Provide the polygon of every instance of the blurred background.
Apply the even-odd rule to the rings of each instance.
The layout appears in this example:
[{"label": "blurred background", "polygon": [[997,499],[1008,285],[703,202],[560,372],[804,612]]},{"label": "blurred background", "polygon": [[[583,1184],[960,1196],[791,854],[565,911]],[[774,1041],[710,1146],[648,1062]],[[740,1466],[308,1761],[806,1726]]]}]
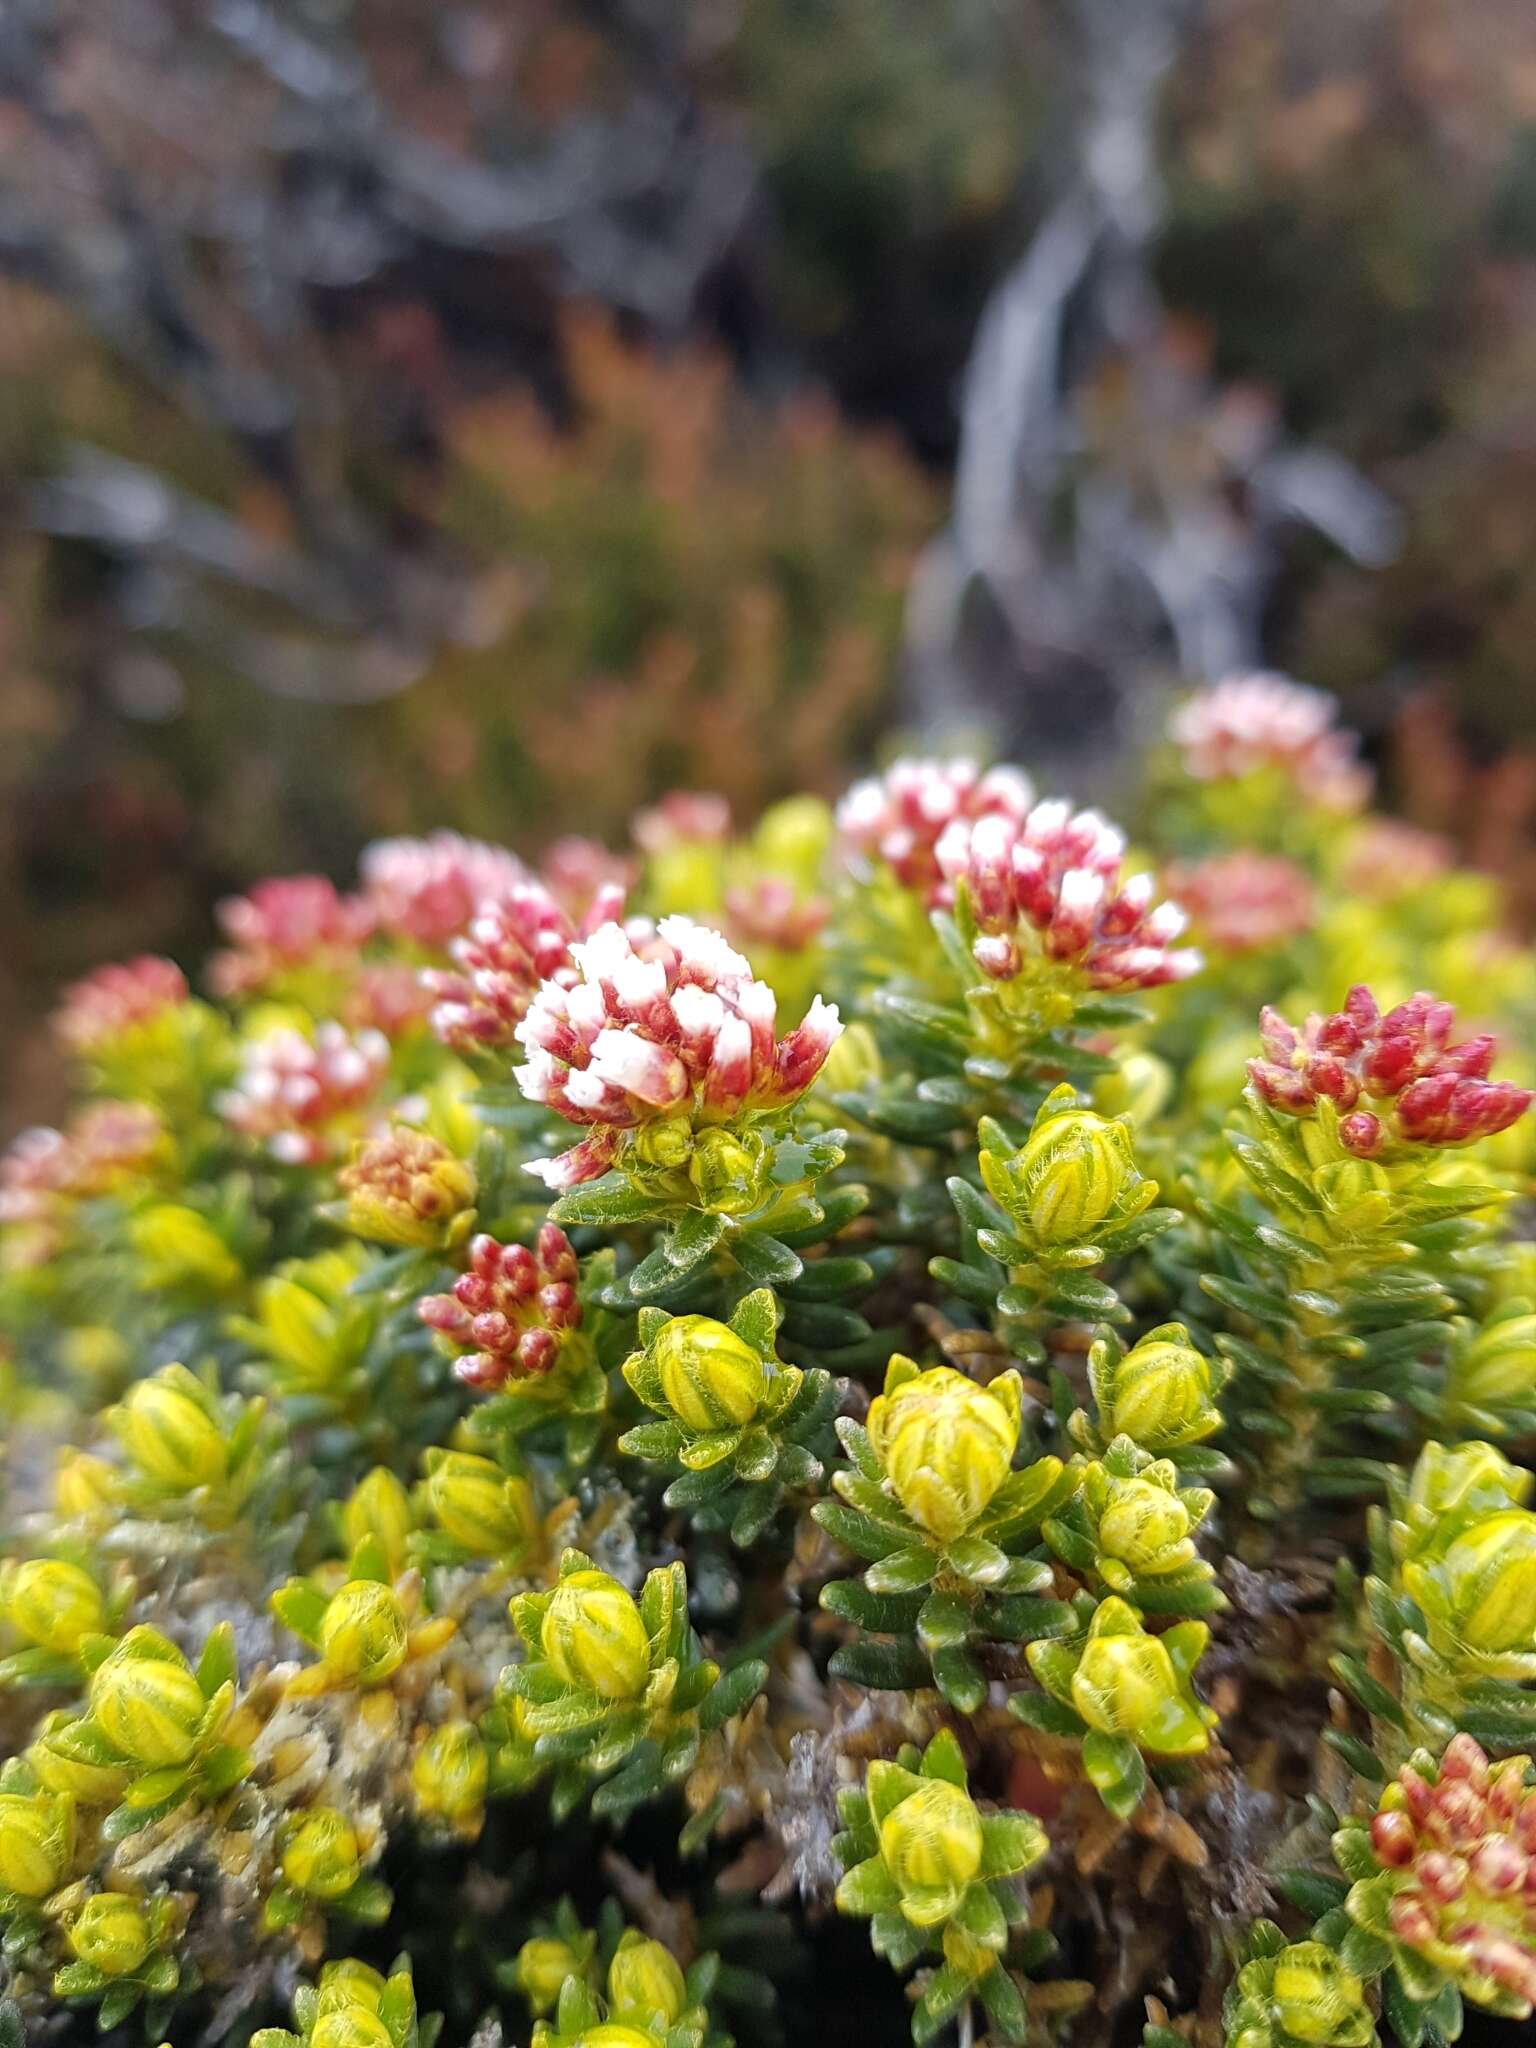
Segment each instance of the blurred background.
[{"label": "blurred background", "polygon": [[48,1107],[33,1034],[56,985],[100,959],[152,948],[195,959],[219,895],[265,871],[345,871],[370,837],[446,824],[530,850],[558,831],[618,838],[635,809],[672,785],[724,792],[740,820],[794,789],[834,793],[895,735],[996,745],[1078,796],[1109,796],[1179,682],[1267,664],[1338,690],[1401,808],[1536,901],[1536,15],[1514,0],[788,0],[2,0],[0,46],[0,1041],[12,1122]]}]

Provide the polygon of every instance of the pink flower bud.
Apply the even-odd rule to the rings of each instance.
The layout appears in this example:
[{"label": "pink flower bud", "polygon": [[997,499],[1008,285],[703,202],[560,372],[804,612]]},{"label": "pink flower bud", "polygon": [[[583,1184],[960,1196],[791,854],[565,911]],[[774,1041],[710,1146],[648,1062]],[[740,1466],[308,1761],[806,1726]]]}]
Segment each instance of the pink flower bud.
[{"label": "pink flower bud", "polygon": [[516,1244],[504,1245],[487,1233],[478,1234],[468,1246],[469,1270],[456,1281],[452,1293],[427,1296],[418,1303],[418,1316],[462,1353],[453,1367],[460,1380],[477,1387],[497,1387],[510,1380],[545,1373],[555,1365],[564,1334],[580,1326],[582,1310],[574,1283],[578,1266],[570,1242],[557,1226],[547,1222],[540,1228],[535,1250]]},{"label": "pink flower bud", "polygon": [[1412,1860],[1417,1847],[1417,1831],[1408,1815],[1400,1811],[1380,1812],[1373,1818],[1370,1831],[1372,1846],[1379,1861],[1389,1867],[1406,1867]]}]

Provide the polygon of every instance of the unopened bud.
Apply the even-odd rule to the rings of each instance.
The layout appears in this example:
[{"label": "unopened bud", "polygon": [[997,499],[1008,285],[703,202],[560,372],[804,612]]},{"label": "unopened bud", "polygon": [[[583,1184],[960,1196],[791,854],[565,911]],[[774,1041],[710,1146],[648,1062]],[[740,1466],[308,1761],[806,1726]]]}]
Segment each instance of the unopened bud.
[{"label": "unopened bud", "polygon": [[1016,1371],[1005,1372],[984,1388],[948,1366],[917,1372],[910,1362],[898,1357],[891,1362],[884,1393],[871,1404],[868,1419],[870,1441],[902,1506],[920,1526],[942,1542],[952,1541],[966,1532],[978,1518],[1008,1474],[1017,1444],[1022,1402],[1022,1383]]},{"label": "unopened bud", "polygon": [[1,1594],[6,1619],[30,1642],[64,1655],[75,1653],[84,1635],[101,1632],[106,1622],[105,1600],[94,1580],[81,1568],[61,1560],[45,1559],[20,1563],[6,1576]]},{"label": "unopened bud", "polygon": [[568,1685],[591,1691],[608,1700],[634,1699],[646,1688],[650,1667],[648,1634],[635,1601],[617,1580],[597,1569],[582,1569],[562,1578],[555,1590],[542,1622],[541,1641],[545,1656],[557,1675]]},{"label": "unopened bud", "polygon": [[454,1721],[435,1728],[418,1749],[412,1763],[412,1785],[418,1814],[464,1832],[477,1832],[488,1780],[488,1761],[484,1744],[476,1729],[467,1721]]},{"label": "unopened bud", "polygon": [[69,1850],[69,1801],[47,1795],[0,1794],[0,1887],[23,1898],[42,1898],[57,1889],[66,1874]]},{"label": "unopened bud", "polygon": [[387,1467],[376,1466],[357,1484],[342,1510],[342,1529],[349,1552],[355,1551],[361,1542],[370,1539],[377,1543],[390,1573],[397,1575],[405,1567],[407,1542],[414,1527],[409,1495],[401,1482]]},{"label": "unopened bud", "polygon": [[133,1629],[98,1667],[91,1680],[88,1698],[90,1714],[110,1743],[125,1756],[150,1769],[182,1765],[192,1757],[208,1702],[183,1654],[149,1628]]},{"label": "unopened bud", "polygon": [[608,1986],[610,2007],[614,2013],[636,2017],[659,2026],[661,2032],[677,2020],[688,2003],[683,1973],[674,1957],[661,1943],[630,1930],[624,1935],[609,1967]]},{"label": "unopened bud", "polygon": [[767,1365],[754,1348],[723,1323],[699,1314],[670,1319],[654,1340],[653,1356],[666,1400],[679,1420],[689,1429],[702,1432],[743,1425],[754,1419],[767,1389]]},{"label": "unopened bud", "polygon": [[583,1975],[586,1961],[568,1942],[552,1937],[535,1937],[525,1942],[518,1952],[515,1967],[516,1984],[536,2016],[553,2011],[567,1978]]},{"label": "unopened bud", "polygon": [[1369,2031],[1358,2035],[1348,2031],[1351,2021],[1360,2020],[1369,2028],[1361,1980],[1344,1966],[1337,1953],[1320,1942],[1306,1940],[1283,1949],[1274,1962],[1273,1993],[1276,2017],[1284,2032],[1303,2044],[1331,2044],[1346,2039],[1369,2040]]},{"label": "unopened bud", "polygon": [[1450,1544],[1443,1557],[1443,1578],[1461,1637],[1472,1650],[1490,1654],[1536,1648],[1536,1514],[1524,1509],[1510,1509],[1479,1522]]},{"label": "unopened bud", "polygon": [[1466,1508],[1495,1509],[1502,1506],[1518,1506],[1529,1497],[1533,1481],[1532,1473],[1509,1462],[1495,1447],[1479,1441],[1444,1446],[1434,1442],[1424,1445],[1412,1472],[1409,1494],[1410,1504],[1438,1517]]},{"label": "unopened bud", "polygon": [[283,1851],[281,1865],[284,1878],[297,1891],[321,1901],[334,1901],[352,1889],[361,1873],[361,1850],[356,1830],[346,1816],[333,1808],[315,1807],[296,1818]]},{"label": "unopened bud", "polygon": [[1142,1207],[1156,1194],[1155,1185],[1142,1179],[1136,1168],[1127,1125],[1085,1109],[1052,1109],[1053,1097],[1041,1112],[1025,1145],[1009,1159],[983,1150],[980,1169],[987,1189],[1017,1224],[1044,1249],[1069,1247],[1084,1242],[1135,1192],[1145,1190]]},{"label": "unopened bud", "polygon": [[353,1580],[341,1587],[328,1603],[320,1628],[320,1652],[336,1677],[353,1680],[365,1687],[384,1683],[407,1658],[408,1632],[404,1611],[396,1594],[387,1586],[368,1580]]},{"label": "unopened bud", "polygon": [[746,1139],[721,1126],[711,1126],[697,1133],[687,1170],[700,1207],[718,1215],[741,1215],[756,1207],[762,1198],[766,1156],[761,1140],[751,1133]]},{"label": "unopened bud", "polygon": [[531,1488],[525,1479],[507,1474],[490,1459],[472,1454],[449,1451],[430,1455],[426,1493],[435,1519],[444,1532],[473,1555],[487,1558],[514,1555],[526,1549],[537,1528],[537,1515]]},{"label": "unopened bud", "polygon": [[1093,1387],[1106,1435],[1126,1434],[1144,1449],[1160,1453],[1201,1441],[1219,1428],[1222,1418],[1213,1398],[1217,1379],[1210,1362],[1193,1346],[1183,1325],[1172,1323],[1160,1326],[1114,1363],[1110,1347],[1096,1344],[1090,1363]]},{"label": "unopened bud", "polygon": [[633,1157],[640,1166],[653,1170],[672,1171],[687,1167],[693,1151],[694,1135],[691,1120],[686,1116],[658,1117],[643,1124],[633,1137]]},{"label": "unopened bud", "polygon": [[[942,1779],[929,1779],[891,1809],[879,1827],[880,1856],[903,1894],[932,1895],[935,1908],[946,1894],[951,1899],[973,1881],[981,1867],[983,1833],[979,1814],[966,1791]],[[872,1765],[871,1777],[880,1769]]]},{"label": "unopened bud", "polygon": [[471,1168],[431,1134],[396,1126],[384,1135],[363,1142],[337,1180],[347,1199],[347,1226],[358,1236],[403,1248],[438,1249],[462,1241],[472,1227],[472,1210],[477,1197],[477,1181]]},{"label": "unopened bud", "polygon": [[1179,1569],[1192,1555],[1190,1532],[1194,1524],[1186,1506],[1177,1493],[1141,1478],[1110,1481],[1109,1502],[1099,1520],[1098,1542],[1101,1552],[1124,1563],[1133,1573],[1150,1575]]},{"label": "unopened bud", "polygon": [[208,1410],[201,1386],[183,1367],[174,1364],[135,1384],[111,1418],[129,1456],[145,1476],[178,1493],[216,1484],[226,1475],[226,1447],[220,1427]]},{"label": "unopened bud", "polygon": [[145,1277],[152,1288],[193,1288],[206,1293],[225,1293],[238,1286],[242,1278],[242,1266],[207,1219],[186,1206],[156,1203],[133,1218],[128,1227],[129,1241],[146,1268]]},{"label": "unopened bud", "polygon": [[1134,1610],[1117,1598],[1109,1598],[1099,1606],[1070,1687],[1073,1705],[1090,1727],[1107,1734],[1123,1734],[1153,1753],[1179,1755],[1200,1753],[1209,1745],[1206,1723],[1184,1692],[1164,1641],[1143,1631]]},{"label": "unopened bud", "polygon": [[114,1467],[105,1460],[86,1452],[75,1452],[61,1458],[55,1477],[53,1499],[54,1510],[61,1519],[74,1519],[98,1516],[114,1508],[114,1489],[117,1476]]},{"label": "unopened bud", "polygon": [[153,1942],[148,1919],[135,1901],[118,1892],[100,1892],[86,1898],[68,1931],[69,1943],[76,1957],[111,1977],[132,1975],[145,1963]]}]

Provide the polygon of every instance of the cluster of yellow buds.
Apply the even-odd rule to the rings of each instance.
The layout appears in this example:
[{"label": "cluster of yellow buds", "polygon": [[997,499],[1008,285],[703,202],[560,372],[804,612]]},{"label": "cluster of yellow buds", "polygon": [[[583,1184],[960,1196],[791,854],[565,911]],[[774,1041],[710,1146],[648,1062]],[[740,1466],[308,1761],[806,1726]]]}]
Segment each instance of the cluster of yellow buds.
[{"label": "cluster of yellow buds", "polygon": [[458,1450],[435,1448],[424,1453],[425,1478],[421,1490],[422,1505],[436,1527],[419,1540],[417,1548],[433,1562],[497,1561],[515,1563],[530,1551],[539,1536],[540,1520],[533,1489],[525,1475],[509,1472],[491,1458]]},{"label": "cluster of yellow buds", "polygon": [[1097,1413],[1096,1429],[1083,1410],[1074,1411],[1070,1424],[1074,1437],[1085,1449],[1100,1453],[1116,1437],[1125,1436],[1156,1456],[1175,1454],[1204,1442],[1221,1427],[1222,1417],[1216,1400],[1231,1371],[1225,1361],[1206,1357],[1192,1342],[1185,1325],[1173,1321],[1151,1330],[1127,1352],[1111,1333],[1097,1339],[1088,1352],[1089,1382]]},{"label": "cluster of yellow buds", "polygon": [[46,1726],[27,1756],[45,1786],[70,1793],[83,1807],[115,1806],[107,1831],[116,1839],[145,1827],[190,1799],[213,1802],[238,1783],[250,1768],[248,1752],[227,1734],[236,1699],[234,1640],[228,1623],[211,1632],[195,1669],[177,1645],[149,1626],[136,1626],[114,1644],[100,1637],[87,1641],[87,1662],[99,1651],[87,1689],[85,1715]]},{"label": "cluster of yellow buds", "polygon": [[433,2024],[420,2028],[408,1959],[400,1957],[387,1978],[369,1966],[349,1958],[326,1964],[316,1985],[304,1985],[294,1994],[293,2007],[296,2031],[263,2027],[251,2037],[251,2048],[417,2048],[420,2041],[432,2038]]},{"label": "cluster of yellow buds", "polygon": [[834,1656],[833,1671],[864,1683],[908,1687],[932,1681],[956,1708],[972,1712],[985,1694],[985,1676],[970,1644],[985,1638],[1013,1640],[1070,1622],[1063,1603],[1037,1598],[1053,1584],[1050,1566],[1026,1555],[1044,1521],[1064,1505],[1078,1483],[1077,1472],[1050,1455],[1014,1472],[1021,1420],[1022,1380],[1010,1370],[983,1387],[950,1367],[921,1368],[898,1355],[890,1361],[882,1394],[871,1403],[866,1427],[844,1417],[836,1428],[851,1462],[832,1477],[838,1500],[818,1502],[812,1515],[843,1546],[872,1561],[860,1581],[837,1582],[823,1590],[822,1606],[875,1631],[911,1630],[912,1641],[891,1651],[876,1644],[847,1645]]},{"label": "cluster of yellow buds", "polygon": [[381,1881],[366,1874],[366,1868],[382,1848],[383,1838],[377,1826],[358,1821],[330,1806],[311,1806],[288,1815],[279,1828],[280,1879],[268,1890],[263,1917],[268,1930],[290,1929],[313,1910],[339,1913],[366,1925],[383,1921],[390,1910],[391,1892]]},{"label": "cluster of yellow buds", "polygon": [[790,1492],[813,1484],[822,1475],[823,1461],[813,1446],[825,1432],[838,1396],[829,1373],[782,1364],[775,1353],[779,1310],[773,1293],[765,1287],[742,1298],[727,1324],[703,1315],[669,1316],[657,1309],[640,1310],[640,1346],[624,1363],[624,1376],[641,1401],[663,1420],[640,1424],[620,1439],[619,1448],[631,1455],[682,1468],[683,1476],[667,1491],[666,1505],[693,1508],[700,1527],[729,1527],[738,1546],[759,1537]]},{"label": "cluster of yellow buds", "polygon": [[377,1294],[352,1291],[371,1261],[360,1245],[350,1245],[283,1263],[257,1286],[254,1316],[231,1319],[231,1329],[248,1347],[277,1396],[329,1409],[344,1408],[364,1393],[363,1362],[378,1325],[381,1305]]},{"label": "cluster of yellow buds", "polygon": [[569,1811],[597,1778],[605,1778],[594,1798],[594,1811],[622,1814],[688,1774],[697,1758],[701,1734],[740,1712],[760,1690],[768,1673],[760,1660],[741,1663],[727,1676],[702,1653],[688,1618],[686,1573],[680,1562],[649,1572],[638,1599],[578,1549],[567,1549],[561,1559],[557,1583],[549,1592],[515,1595],[509,1611],[526,1648],[526,1661],[504,1668],[497,1694],[537,1761],[559,1762],[554,1785],[555,1809]]},{"label": "cluster of yellow buds", "polygon": [[1077,1493],[1042,1526],[1048,1544],[1071,1568],[1147,1610],[1165,1614],[1193,1614],[1213,1611],[1225,1603],[1213,1585],[1214,1568],[1196,1552],[1195,1533],[1216,1502],[1210,1488],[1180,1486],[1178,1469],[1170,1459],[1155,1459],[1127,1435],[1114,1438],[1101,1457],[1082,1466]]},{"label": "cluster of yellow buds", "polygon": [[[685,1973],[674,1954],[660,1942],[631,1928],[623,1933],[606,1968],[604,1997],[595,1990],[593,1960],[586,1948],[589,1936],[540,1940],[525,1945],[517,1960],[517,1981],[538,2012],[555,2007],[555,2020],[540,2018],[533,2031],[533,2048],[702,2048],[710,2023],[704,2003],[718,1978],[719,1959],[711,1954],[696,1959]],[[549,1977],[567,1955],[575,1964],[549,1999]]]},{"label": "cluster of yellow buds", "polygon": [[1378,2039],[1362,1979],[1345,1965],[1337,1950],[1314,1938],[1289,1944],[1273,1923],[1260,1923],[1254,1934],[1259,1952],[1239,1972],[1224,2006],[1227,2048],[1368,2048]]},{"label": "cluster of yellow buds", "polygon": [[966,1769],[956,1738],[945,1729],[921,1753],[908,1746],[895,1761],[877,1760],[868,1766],[864,1790],[839,1793],[838,1808],[844,1831],[833,1842],[843,1872],[835,1899],[840,1912],[873,1918],[872,1941],[895,1969],[902,1972],[927,1950],[941,1949],[945,1965],[930,1978],[914,2020],[914,2038],[924,2041],[974,1995],[1004,2038],[1013,2038],[1024,2011],[1018,1989],[1002,1965],[1011,1934],[1024,1912],[1015,1879],[1046,1855],[1049,1844],[1040,1823],[1025,1812],[981,1813],[970,1795]]},{"label": "cluster of yellow buds", "polygon": [[81,1650],[92,1638],[113,1632],[132,1597],[132,1582],[119,1575],[107,1592],[88,1569],[67,1557],[46,1557],[10,1562],[0,1568],[0,1617],[26,1645],[0,1660],[0,1683],[67,1684],[78,1681],[85,1671]]},{"label": "cluster of yellow buds", "polygon": [[182,1973],[173,1946],[186,1918],[183,1903],[168,1895],[146,1897],[115,1890],[88,1891],[83,1885],[54,1898],[50,1909],[57,1913],[72,1959],[55,1971],[52,1988],[57,1998],[73,2001],[97,2000],[97,2027],[104,2033],[119,2025],[143,2000],[151,2014],[178,1988]]},{"label": "cluster of yellow buds", "polygon": [[267,1463],[263,1429],[265,1402],[220,1396],[182,1364],[171,1364],[134,1383],[122,1401],[104,1415],[125,1453],[127,1467],[113,1489],[123,1504],[161,1516],[190,1518],[209,1528],[227,1528],[247,1505]]},{"label": "cluster of yellow buds", "polygon": [[316,1663],[304,1667],[289,1682],[288,1691],[296,1697],[340,1689],[371,1693],[389,1687],[405,1669],[421,1667],[444,1647],[457,1630],[453,1618],[442,1615],[423,1618],[420,1580],[410,1572],[391,1582],[381,1554],[365,1541],[352,1560],[352,1577],[331,1593],[310,1579],[291,1579],[271,1596],[272,1611],[284,1625],[319,1654]]},{"label": "cluster of yellow buds", "polygon": [[1031,1694],[1013,1694],[1009,1706],[1021,1720],[1082,1736],[1083,1769],[1110,1811],[1123,1817],[1138,1805],[1147,1785],[1144,1757],[1185,1758],[1205,1752],[1217,1717],[1193,1692],[1193,1674],[1210,1636],[1204,1621],[1184,1619],[1160,1634],[1149,1633],[1136,1609],[1115,1595],[1100,1602],[1082,1633],[1064,1640],[1040,1639],[1025,1648],[1030,1670],[1063,1715],[1041,1708]]},{"label": "cluster of yellow buds", "polygon": [[399,1248],[439,1251],[462,1245],[473,1232],[477,1184],[473,1169],[432,1134],[397,1124],[383,1135],[362,1140],[337,1179],[345,1197],[344,1220],[354,1235]]}]

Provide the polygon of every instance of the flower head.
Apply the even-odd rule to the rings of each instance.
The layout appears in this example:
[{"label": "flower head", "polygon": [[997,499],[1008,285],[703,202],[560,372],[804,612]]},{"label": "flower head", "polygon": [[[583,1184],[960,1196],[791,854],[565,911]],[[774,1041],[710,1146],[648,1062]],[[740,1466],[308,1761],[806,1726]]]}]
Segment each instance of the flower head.
[{"label": "flower head", "polygon": [[1354,1875],[1374,1862],[1380,1874],[1359,1879],[1347,1900],[1350,1915],[1454,1981],[1467,1999],[1511,2017],[1528,2018],[1536,2001],[1536,1788],[1526,1783],[1530,1758],[1518,1754],[1493,1763],[1474,1738],[1464,1733],[1454,1736],[1439,1759],[1419,1750],[1386,1787],[1366,1832],[1359,1822],[1347,1824],[1334,1839],[1340,1863]]},{"label": "flower head", "polygon": [[358,1236],[400,1247],[442,1248],[462,1241],[472,1226],[477,1187],[473,1170],[430,1133],[394,1125],[387,1132],[361,1142],[337,1181],[347,1199],[347,1224]]},{"label": "flower head", "polygon": [[611,922],[571,950],[580,978],[570,988],[546,981],[516,1033],[529,1054],[517,1077],[525,1095],[594,1130],[591,1138],[556,1159],[532,1165],[551,1186],[562,1187],[597,1177],[617,1159],[626,1133],[664,1121],[678,1137],[683,1159],[693,1150],[698,1128],[750,1120],[786,1108],[808,1088],[841,1030],[836,1009],[817,998],[801,1025],[776,1042],[774,994],[718,933],[680,916],[661,919],[657,944],[638,951],[631,935]]},{"label": "flower head", "polygon": [[231,946],[214,956],[210,964],[210,982],[216,994],[225,997],[240,997],[271,990],[293,975],[347,976],[355,968],[358,951],[373,929],[374,913],[361,899],[341,895],[327,878],[315,874],[266,878],[253,886],[247,895],[228,898],[218,906],[218,918]]},{"label": "flower head", "polygon": [[1522,1115],[1533,1099],[1532,1091],[1488,1078],[1497,1041],[1486,1034],[1453,1043],[1454,1006],[1421,991],[1383,1016],[1368,988],[1352,987],[1341,1012],[1325,1017],[1313,1012],[1299,1031],[1268,1006],[1260,1016],[1261,1056],[1248,1064],[1256,1092],[1273,1108],[1293,1115],[1308,1116],[1324,1096],[1340,1111],[1339,1137],[1346,1149],[1362,1158],[1376,1157],[1392,1142],[1441,1146],[1464,1145],[1506,1129]]},{"label": "flower head", "polygon": [[146,954],[126,962],[104,966],[67,988],[54,1025],[63,1043],[80,1056],[93,1056],[137,1029],[150,1024],[188,999],[187,980],[172,960]]},{"label": "flower head", "polygon": [[595,893],[584,916],[577,924],[543,884],[532,880],[513,884],[503,897],[488,902],[477,911],[463,934],[447,942],[455,970],[427,970],[422,980],[435,999],[431,1022],[436,1036],[451,1049],[462,1052],[509,1045],[543,981],[569,988],[580,978],[570,948],[603,924],[617,918],[624,902],[621,888],[607,883]]},{"label": "flower head", "polygon": [[318,1024],[312,1038],[284,1025],[249,1043],[235,1086],[220,1097],[217,1104],[233,1128],[252,1139],[263,1140],[272,1157],[289,1166],[322,1164],[355,1129],[359,1116],[378,1095],[389,1070],[389,1046],[381,1032],[366,1030],[351,1035],[337,1022]]},{"label": "flower head", "polygon": [[1021,818],[1005,815],[953,821],[934,850],[939,868],[956,891],[963,887],[976,930],[971,953],[989,982],[1008,983],[1042,964],[1072,973],[1086,987],[1109,992],[1150,987],[1187,978],[1202,965],[1198,951],[1173,947],[1187,920],[1173,902],[1154,903],[1155,883],[1148,873],[1122,879],[1124,836],[1094,810],[1072,813],[1067,803],[1055,801],[1038,803]]},{"label": "flower head", "polygon": [[474,1387],[495,1387],[509,1380],[544,1374],[554,1366],[564,1334],[579,1325],[582,1312],[576,1289],[577,1261],[567,1236],[548,1221],[540,1228],[534,1250],[481,1234],[470,1242],[468,1268],[454,1283],[452,1292],[425,1297],[417,1308],[422,1320],[463,1352],[454,1366],[458,1377]]},{"label": "flower head", "polygon": [[631,835],[637,847],[653,858],[686,843],[714,843],[724,841],[730,830],[730,808],[727,798],[712,792],[671,791],[655,805],[637,812],[631,823]]},{"label": "flower head", "polygon": [[1312,883],[1303,869],[1285,857],[1241,849],[1169,871],[1168,883],[1189,915],[1199,937],[1222,953],[1237,954],[1277,947],[1311,929],[1315,909]]},{"label": "flower head", "polygon": [[438,831],[425,838],[396,837],[376,841],[364,850],[359,864],[364,897],[382,932],[438,950],[467,928],[472,916],[485,904],[505,899],[527,876],[522,863],[508,850],[449,831]]},{"label": "flower head", "polygon": [[1369,794],[1370,774],[1357,762],[1355,736],[1335,726],[1336,701],[1327,693],[1276,674],[1260,673],[1226,679],[1190,698],[1174,713],[1169,732],[1181,751],[1185,771],[1199,781],[1234,780],[1267,769],[1277,770],[1303,795],[1331,810],[1359,809]]},{"label": "flower head", "polygon": [[869,857],[883,861],[903,886],[919,894],[930,907],[943,907],[953,901],[953,877],[944,871],[936,851],[947,829],[991,817],[1022,823],[1033,802],[1033,788],[1022,772],[1004,765],[981,772],[973,760],[943,761],[905,758],[894,762],[882,777],[865,779],[848,791],[837,809],[837,824],[845,839]]}]

